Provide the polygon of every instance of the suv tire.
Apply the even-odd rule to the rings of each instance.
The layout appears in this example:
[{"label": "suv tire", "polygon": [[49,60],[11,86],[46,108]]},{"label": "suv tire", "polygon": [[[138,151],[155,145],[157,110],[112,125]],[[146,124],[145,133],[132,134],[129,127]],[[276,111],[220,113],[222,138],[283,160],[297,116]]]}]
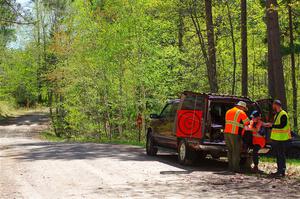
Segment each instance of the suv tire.
[{"label": "suv tire", "polygon": [[178,160],[180,164],[185,165],[189,164],[190,162],[191,156],[193,155],[192,150],[191,152],[186,141],[184,140],[180,140],[178,147]]},{"label": "suv tire", "polygon": [[153,138],[151,134],[152,133],[148,133],[146,143],[146,151],[147,155],[151,156],[155,156],[156,155],[158,150],[157,147],[155,147]]}]

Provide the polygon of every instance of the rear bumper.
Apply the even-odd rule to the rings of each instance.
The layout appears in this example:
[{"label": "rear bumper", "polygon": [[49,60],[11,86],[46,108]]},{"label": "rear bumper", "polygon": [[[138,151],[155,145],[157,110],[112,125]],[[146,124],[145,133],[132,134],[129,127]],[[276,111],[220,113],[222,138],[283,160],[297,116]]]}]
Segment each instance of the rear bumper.
[{"label": "rear bumper", "polygon": [[189,140],[191,141],[188,141],[189,147],[196,151],[208,153],[207,154],[215,155],[221,157],[226,156],[227,152],[227,148],[225,144],[226,143],[219,142],[221,143],[214,143],[202,142],[202,143],[198,141],[193,140]]},{"label": "rear bumper", "polygon": [[[191,141],[188,141],[189,146],[194,150],[199,151],[205,151],[209,153],[227,154],[227,147],[225,143],[225,142],[214,143],[212,142],[205,142],[201,143],[196,141],[189,140]],[[269,145],[266,146],[266,147],[259,150],[259,154],[266,154],[271,150],[271,146]],[[252,149],[249,150],[244,152],[243,153],[243,154],[252,153]]]}]

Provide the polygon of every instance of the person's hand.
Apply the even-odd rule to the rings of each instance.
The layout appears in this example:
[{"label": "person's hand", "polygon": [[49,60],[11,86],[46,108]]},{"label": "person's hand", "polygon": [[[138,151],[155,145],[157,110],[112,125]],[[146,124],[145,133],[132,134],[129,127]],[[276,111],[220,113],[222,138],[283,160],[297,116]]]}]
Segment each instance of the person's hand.
[{"label": "person's hand", "polygon": [[272,127],[273,124],[271,123],[265,123],[264,126],[268,128]]},{"label": "person's hand", "polygon": [[248,126],[244,126],[244,130],[249,131],[252,129]]}]

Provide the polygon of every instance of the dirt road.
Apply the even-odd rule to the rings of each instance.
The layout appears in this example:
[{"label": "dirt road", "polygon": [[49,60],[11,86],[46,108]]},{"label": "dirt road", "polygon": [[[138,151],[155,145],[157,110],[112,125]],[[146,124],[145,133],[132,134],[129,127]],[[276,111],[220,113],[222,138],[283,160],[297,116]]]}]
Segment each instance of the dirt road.
[{"label": "dirt road", "polygon": [[161,153],[156,157],[147,157],[143,148],[120,145],[98,144],[87,143],[83,144],[77,143],[54,143],[42,141],[37,138],[37,133],[47,127],[47,118],[42,112],[11,119],[0,125],[0,198],[102,198],[229,198],[283,198],[300,198],[300,183],[289,179],[279,180],[242,175],[228,175],[225,171],[227,163],[210,160],[205,161],[194,167],[183,167],[177,164],[175,154]]}]

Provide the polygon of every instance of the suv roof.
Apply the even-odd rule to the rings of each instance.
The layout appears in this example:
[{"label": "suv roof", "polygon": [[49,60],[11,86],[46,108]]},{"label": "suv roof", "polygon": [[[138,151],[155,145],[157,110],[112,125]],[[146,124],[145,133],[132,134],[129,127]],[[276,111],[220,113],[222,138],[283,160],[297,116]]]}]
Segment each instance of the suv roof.
[{"label": "suv roof", "polygon": [[199,95],[204,96],[209,99],[232,100],[241,100],[250,102],[254,102],[249,98],[244,96],[238,96],[222,94],[210,93],[198,93],[190,91],[184,91],[183,94],[186,95],[190,95],[188,96],[195,95]]},{"label": "suv roof", "polygon": [[168,104],[179,103],[180,101],[180,99],[169,99],[167,102]]}]

